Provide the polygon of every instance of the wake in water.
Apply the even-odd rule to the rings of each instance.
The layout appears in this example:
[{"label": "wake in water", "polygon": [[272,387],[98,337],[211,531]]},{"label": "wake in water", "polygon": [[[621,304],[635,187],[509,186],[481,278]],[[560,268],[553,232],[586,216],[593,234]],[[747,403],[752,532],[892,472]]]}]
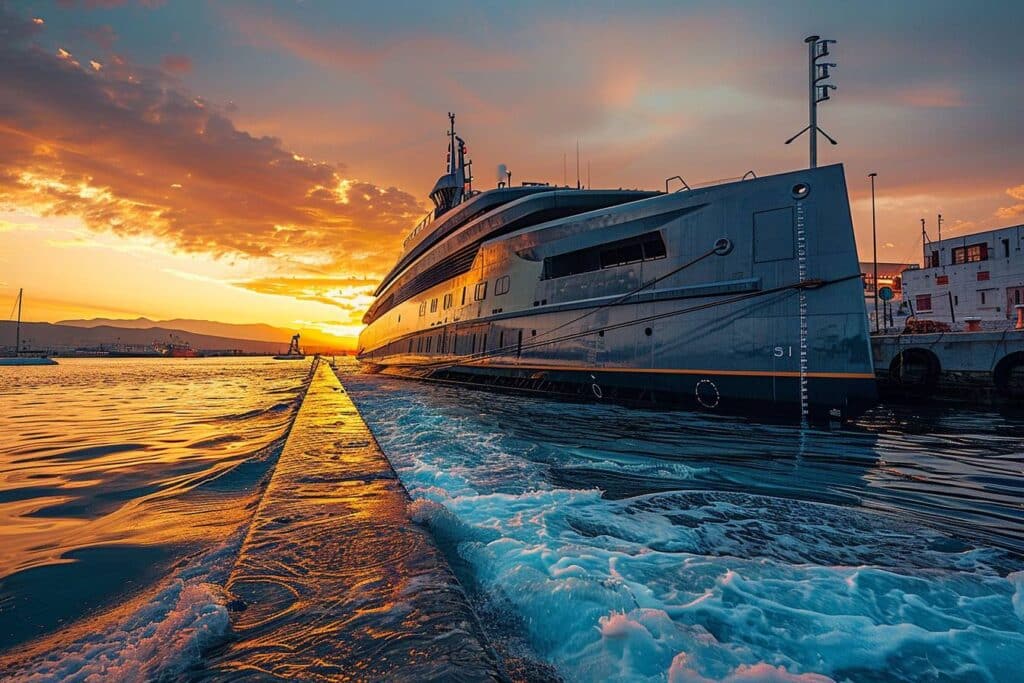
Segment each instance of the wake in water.
[{"label": "wake in water", "polygon": [[[988,526],[985,521],[962,515],[945,529],[920,523],[952,516],[934,514],[946,496],[968,496],[979,480],[963,471],[961,487],[946,477],[932,485],[926,475],[917,475],[909,488],[888,470],[911,471],[917,453],[903,436],[859,432],[798,434],[796,429],[674,414],[665,414],[464,392],[377,377],[352,376],[345,382],[415,500],[418,517],[431,525],[465,584],[474,589],[483,611],[507,616],[490,623],[492,639],[530,648],[532,657],[552,664],[567,680],[778,681],[827,681],[1014,680],[1024,648],[1024,569],[1020,553],[971,540],[961,529]],[[1003,547],[1015,549],[1021,528],[1009,525],[998,539]],[[1021,484],[1007,474],[988,483],[1001,492]],[[993,515],[1013,514],[997,507]]]}]

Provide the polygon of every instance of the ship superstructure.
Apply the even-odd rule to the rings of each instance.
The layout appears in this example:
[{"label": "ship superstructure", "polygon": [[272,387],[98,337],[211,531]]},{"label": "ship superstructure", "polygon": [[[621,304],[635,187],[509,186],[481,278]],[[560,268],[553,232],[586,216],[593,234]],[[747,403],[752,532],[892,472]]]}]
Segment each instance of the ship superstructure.
[{"label": "ship superstructure", "polygon": [[376,290],[359,343],[358,358],[386,372],[429,379],[642,403],[690,405],[708,410],[770,412],[794,415],[853,414],[874,401],[875,389],[860,275],[842,167],[837,165],[759,178],[751,177],[676,192],[582,189],[533,184],[474,192],[463,140],[456,135],[452,116],[447,169],[430,194],[435,209],[408,235],[401,257]]}]

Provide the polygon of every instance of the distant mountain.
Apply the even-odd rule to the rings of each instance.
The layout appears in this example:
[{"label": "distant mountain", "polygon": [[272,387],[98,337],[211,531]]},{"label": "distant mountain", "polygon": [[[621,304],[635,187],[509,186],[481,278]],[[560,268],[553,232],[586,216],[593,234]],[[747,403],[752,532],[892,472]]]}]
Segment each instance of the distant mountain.
[{"label": "distant mountain", "polygon": [[[63,352],[83,348],[109,347],[126,345],[137,346],[150,346],[155,343],[184,342],[201,351],[223,350],[238,350],[248,353],[284,353],[287,349],[291,334],[283,336],[279,333],[274,340],[257,340],[196,333],[185,330],[152,325],[154,321],[146,321],[150,326],[139,328],[135,327],[104,325],[74,325],[43,323],[21,323],[21,336],[28,349]],[[13,348],[15,340],[15,321],[0,321],[0,348],[8,347]],[[345,348],[341,343],[322,344],[308,343],[303,338],[303,348],[308,352],[330,352]],[[142,324],[137,320],[126,322]]]},{"label": "distant mountain", "polygon": [[126,329],[148,329],[156,327],[190,332],[196,334],[238,339],[282,343],[286,349],[292,335],[299,331],[303,346],[311,346],[341,348],[347,345],[343,339],[308,329],[287,329],[260,323],[244,324],[237,324],[191,319],[152,320],[144,317],[132,319],[116,319],[100,318],[84,320],[63,320],[56,324],[84,328],[94,328],[104,326]]}]

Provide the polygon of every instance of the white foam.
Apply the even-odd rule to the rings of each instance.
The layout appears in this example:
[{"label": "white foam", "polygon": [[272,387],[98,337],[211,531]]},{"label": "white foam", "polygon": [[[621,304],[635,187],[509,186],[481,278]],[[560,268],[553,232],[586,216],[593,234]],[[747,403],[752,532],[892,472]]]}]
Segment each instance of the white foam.
[{"label": "white foam", "polygon": [[[1001,577],[999,552],[952,543],[941,534],[862,510],[762,496],[697,491],[608,501],[598,489],[553,486],[547,462],[559,460],[554,445],[521,440],[472,415],[445,416],[415,391],[361,393],[350,381],[349,388],[413,497],[432,501],[413,505],[416,513],[452,541],[493,603],[511,610],[535,653],[571,680],[763,681],[816,683],[875,675],[894,681],[942,675],[990,681],[1010,680],[1019,671],[1019,653],[1024,651],[1024,572]],[[645,465],[613,454],[605,467],[596,452],[565,449],[572,466],[645,473]],[[678,478],[686,474],[651,458],[649,475]]]},{"label": "white foam", "polygon": [[83,637],[11,674],[10,681],[76,681],[89,683],[103,681],[143,681],[180,676],[191,667],[199,663],[203,650],[225,637],[230,627],[227,603],[221,584],[241,543],[241,534],[236,534],[230,541],[186,566],[124,620]]}]

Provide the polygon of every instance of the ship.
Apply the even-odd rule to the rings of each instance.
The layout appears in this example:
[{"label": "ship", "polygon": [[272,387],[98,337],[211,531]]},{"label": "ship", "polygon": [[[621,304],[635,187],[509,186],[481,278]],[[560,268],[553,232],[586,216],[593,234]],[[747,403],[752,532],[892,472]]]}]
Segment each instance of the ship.
[{"label": "ship", "polygon": [[47,365],[56,365],[57,361],[50,358],[48,353],[30,350],[23,348],[21,336],[21,323],[23,299],[23,289],[19,289],[15,304],[17,311],[15,344],[10,355],[0,353],[0,366],[24,366]]},{"label": "ship", "polygon": [[163,357],[178,358],[196,358],[200,356],[199,352],[195,349],[187,342],[177,339],[171,334],[170,341],[162,346],[158,345],[158,349]]},{"label": "ship", "polygon": [[854,417],[876,402],[876,391],[862,283],[842,164],[758,177],[751,171],[738,178],[691,186],[675,175],[679,190],[606,189],[527,182],[512,187],[510,175],[491,190],[475,190],[465,142],[455,131],[455,116],[449,113],[447,166],[429,194],[434,207],[407,235],[398,261],[376,288],[359,337],[357,356],[369,371],[456,384],[604,401],[749,414],[775,414],[806,419]]}]

